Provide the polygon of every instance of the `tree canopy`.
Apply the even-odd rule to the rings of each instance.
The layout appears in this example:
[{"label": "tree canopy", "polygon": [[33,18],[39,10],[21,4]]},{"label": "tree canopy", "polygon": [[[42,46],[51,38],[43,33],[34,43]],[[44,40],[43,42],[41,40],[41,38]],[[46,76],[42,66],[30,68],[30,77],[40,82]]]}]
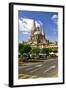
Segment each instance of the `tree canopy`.
[{"label": "tree canopy", "polygon": [[32,48],[32,51],[30,52],[35,53],[37,54],[40,53],[40,48],[38,47]]},{"label": "tree canopy", "polygon": [[31,49],[31,46],[29,44],[21,43],[19,45],[19,52],[22,56],[24,53],[29,53]]}]

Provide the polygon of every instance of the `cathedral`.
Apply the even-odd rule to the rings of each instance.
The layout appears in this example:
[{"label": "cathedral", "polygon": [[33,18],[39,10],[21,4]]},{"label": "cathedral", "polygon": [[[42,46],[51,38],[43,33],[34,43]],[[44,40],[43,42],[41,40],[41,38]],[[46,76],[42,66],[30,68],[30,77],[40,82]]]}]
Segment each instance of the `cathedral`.
[{"label": "cathedral", "polygon": [[43,30],[42,29],[41,31],[39,26],[36,26],[35,19],[34,19],[32,27],[30,39],[29,38],[28,43],[33,47],[38,46],[42,48],[43,47],[46,45],[48,45],[49,41],[49,40],[46,39],[45,34]]}]

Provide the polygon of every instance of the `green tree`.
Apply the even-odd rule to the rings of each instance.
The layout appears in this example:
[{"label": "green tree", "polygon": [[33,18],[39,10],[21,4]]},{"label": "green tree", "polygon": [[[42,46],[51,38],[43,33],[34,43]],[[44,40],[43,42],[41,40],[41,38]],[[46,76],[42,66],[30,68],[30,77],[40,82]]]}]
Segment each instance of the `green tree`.
[{"label": "green tree", "polygon": [[40,52],[40,48],[39,47],[35,47],[34,49],[33,47],[31,52],[37,54],[41,53]]},{"label": "green tree", "polygon": [[52,48],[47,48],[49,49],[49,53],[53,51]]},{"label": "green tree", "polygon": [[25,43],[20,43],[19,46],[19,50],[18,48],[19,52],[21,61],[25,61],[24,62],[28,60],[29,56],[29,52],[31,51],[31,46],[29,44]]},{"label": "green tree", "polygon": [[24,53],[24,45],[25,44],[21,43],[20,42],[18,50],[21,55]]},{"label": "green tree", "polygon": [[34,58],[34,60],[38,60],[40,51],[40,48],[38,47],[34,47],[34,49],[33,47],[31,51],[32,55],[32,58]]},{"label": "green tree", "polygon": [[25,44],[27,45],[24,45],[24,53],[28,54],[31,50],[31,46],[29,44]]},{"label": "green tree", "polygon": [[53,49],[53,52],[56,53],[58,52],[58,49]]},{"label": "green tree", "polygon": [[19,52],[22,56],[25,52],[26,54],[29,53],[31,50],[31,46],[29,44],[21,43],[19,45]]},{"label": "green tree", "polygon": [[52,52],[52,49],[50,48],[42,48],[41,53],[45,53],[45,54],[49,55],[50,52]]}]

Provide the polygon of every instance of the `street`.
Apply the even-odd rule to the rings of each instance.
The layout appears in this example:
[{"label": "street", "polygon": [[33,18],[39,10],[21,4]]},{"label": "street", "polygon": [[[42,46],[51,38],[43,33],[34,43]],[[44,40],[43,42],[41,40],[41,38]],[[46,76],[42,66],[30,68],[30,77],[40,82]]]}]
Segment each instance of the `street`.
[{"label": "street", "polygon": [[58,59],[57,58],[55,59],[44,60],[43,62],[31,62],[20,64],[19,64],[18,68],[19,66],[18,70],[19,74],[18,73],[18,78],[21,79],[34,78],[40,78],[53,77],[58,77]]}]

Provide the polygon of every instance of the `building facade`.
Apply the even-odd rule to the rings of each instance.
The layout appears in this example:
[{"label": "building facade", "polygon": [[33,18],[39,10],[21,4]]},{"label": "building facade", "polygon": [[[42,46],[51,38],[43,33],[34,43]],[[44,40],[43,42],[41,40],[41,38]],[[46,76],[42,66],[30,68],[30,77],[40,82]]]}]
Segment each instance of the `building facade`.
[{"label": "building facade", "polygon": [[34,19],[32,27],[30,39],[28,40],[28,44],[29,44],[33,47],[39,46],[41,48],[48,47],[46,48],[50,47],[54,48],[53,47],[55,48],[59,46],[58,45],[56,42],[56,44],[54,43],[50,44],[49,40],[46,38],[45,33],[42,29],[41,31],[39,26],[36,26],[35,19]]}]

